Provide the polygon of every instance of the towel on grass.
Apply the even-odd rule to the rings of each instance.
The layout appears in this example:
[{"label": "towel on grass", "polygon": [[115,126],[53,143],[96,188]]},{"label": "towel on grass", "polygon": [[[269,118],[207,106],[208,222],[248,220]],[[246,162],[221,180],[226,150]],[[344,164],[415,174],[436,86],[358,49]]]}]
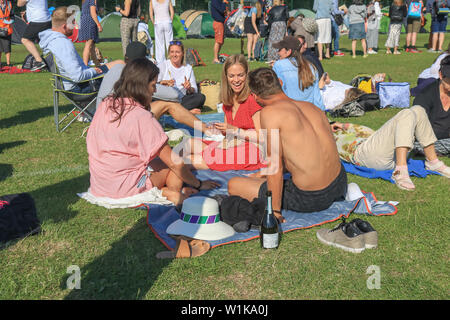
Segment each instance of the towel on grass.
[{"label": "towel on grass", "polygon": [[[288,232],[294,230],[309,228],[340,219],[342,217],[347,217],[352,213],[372,215],[380,216],[385,215],[393,215],[397,213],[397,208],[394,204],[378,201],[373,193],[363,192],[364,197],[350,201],[346,201],[336,202],[327,209],[319,212],[311,213],[300,213],[283,209],[282,213],[286,220],[286,222],[280,225],[283,232]],[[168,226],[179,218],[179,214],[174,206],[166,206],[147,204],[139,208],[147,210],[147,223],[149,227],[158,239],[169,249],[174,249],[176,245],[176,241],[167,234],[166,230]],[[202,191],[198,195],[211,197],[218,194],[227,194],[227,184],[229,179],[236,176],[243,176],[244,171],[234,171],[218,172],[206,170],[198,170],[195,175],[200,179],[212,179],[223,184],[219,189]],[[231,243],[237,242],[248,241],[259,237],[259,231],[252,229],[244,233],[237,233],[231,237],[217,241],[208,241],[212,248]],[[250,173],[245,171],[246,174]]]},{"label": "towel on grass", "polygon": [[[373,179],[379,178],[395,183],[391,178],[393,170],[378,170],[370,168],[359,166],[345,161],[341,161],[347,173],[354,174],[363,177]],[[423,160],[408,159],[407,164],[410,177],[411,176],[417,177],[424,178],[428,175],[434,174],[435,175],[439,175],[439,173],[425,169],[425,165]]]}]

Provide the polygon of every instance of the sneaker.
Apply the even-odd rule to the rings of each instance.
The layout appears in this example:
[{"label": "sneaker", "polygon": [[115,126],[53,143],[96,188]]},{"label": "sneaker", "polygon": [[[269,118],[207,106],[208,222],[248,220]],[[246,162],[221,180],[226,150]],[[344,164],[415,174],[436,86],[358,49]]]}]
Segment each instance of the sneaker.
[{"label": "sneaker", "polygon": [[434,53],[439,52],[437,51],[432,48],[431,48],[426,51],[430,53]]},{"label": "sneaker", "polygon": [[368,54],[364,54],[363,57],[363,58],[367,58],[368,56]]},{"label": "sneaker", "polygon": [[335,56],[344,56],[345,54],[339,50],[337,51],[336,51],[332,54]]},{"label": "sneaker", "polygon": [[406,47],[405,52],[411,52],[411,48],[410,47]]},{"label": "sneaker", "polygon": [[419,49],[418,51],[415,47],[411,47],[408,52],[413,53],[419,53]]},{"label": "sneaker", "polygon": [[414,46],[413,48],[416,52],[417,53],[422,53],[423,51],[418,49]]},{"label": "sneaker", "polygon": [[336,247],[352,253],[361,253],[365,248],[364,235],[359,229],[348,223],[343,222],[335,228],[330,230],[325,228],[319,230],[316,234],[317,237],[322,243]]},{"label": "sneaker", "polygon": [[377,248],[378,242],[378,235],[376,230],[371,226],[369,222],[357,218],[357,219],[352,220],[349,224],[353,225],[356,228],[360,230],[363,235],[366,250],[367,249],[372,249]]},{"label": "sneaker", "polygon": [[425,168],[428,170],[435,171],[448,178],[450,178],[450,167],[447,166],[440,160],[435,163],[436,164],[432,164],[428,161],[425,161]]},{"label": "sneaker", "polygon": [[40,70],[46,68],[47,66],[44,61],[40,61],[42,62],[37,62],[36,65],[31,68],[31,70],[32,72]]},{"label": "sneaker", "polygon": [[366,53],[371,54],[376,54],[379,52],[373,51],[375,50],[371,50]]}]

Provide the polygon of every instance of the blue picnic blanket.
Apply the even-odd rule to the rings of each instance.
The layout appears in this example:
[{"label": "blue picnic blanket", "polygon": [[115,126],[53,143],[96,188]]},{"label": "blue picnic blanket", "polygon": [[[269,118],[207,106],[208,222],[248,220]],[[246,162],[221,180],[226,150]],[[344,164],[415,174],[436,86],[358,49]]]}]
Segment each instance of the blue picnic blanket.
[{"label": "blue picnic blanket", "polygon": [[[170,116],[168,115],[164,115],[160,117],[159,121],[160,123],[163,127],[170,126],[174,128],[181,129],[188,131],[191,136],[194,136],[194,129],[177,121]],[[224,122],[224,113],[214,113],[210,114],[207,114],[195,115],[199,120],[205,123],[214,122]],[[201,138],[202,133],[197,131],[197,136],[198,134]]]},{"label": "blue picnic blanket", "polygon": [[[397,213],[397,209],[395,205],[388,203],[378,201],[372,193],[363,193],[365,197],[352,201],[346,201],[336,202],[327,209],[319,212],[309,213],[300,213],[283,209],[282,213],[286,220],[286,222],[280,225],[283,232],[314,227],[325,223],[335,221],[343,217],[347,217],[352,213],[381,216],[384,215],[393,215]],[[167,234],[166,230],[168,226],[179,218],[179,214],[174,206],[168,206],[147,204],[141,209],[147,209],[147,221],[148,225],[158,239],[169,249],[174,249],[176,245],[176,241]],[[229,171],[221,172],[206,170],[200,170],[194,173],[200,180],[211,179],[221,183],[221,187],[214,190],[204,190],[197,194],[198,195],[211,197],[218,194],[227,194],[227,188],[228,180],[237,176],[241,176],[252,172],[246,171]],[[231,243],[251,240],[259,237],[259,231],[252,229],[245,233],[236,233],[231,237],[216,241],[208,241],[212,248]]]},{"label": "blue picnic blanket", "polygon": [[[370,168],[360,166],[350,163],[343,161],[341,161],[347,173],[349,173],[368,178],[374,179],[379,178],[395,183],[391,178],[393,170],[378,170]],[[439,173],[425,169],[425,165],[423,160],[408,159],[407,164],[410,176],[424,178],[428,175],[432,174],[439,175]]]}]

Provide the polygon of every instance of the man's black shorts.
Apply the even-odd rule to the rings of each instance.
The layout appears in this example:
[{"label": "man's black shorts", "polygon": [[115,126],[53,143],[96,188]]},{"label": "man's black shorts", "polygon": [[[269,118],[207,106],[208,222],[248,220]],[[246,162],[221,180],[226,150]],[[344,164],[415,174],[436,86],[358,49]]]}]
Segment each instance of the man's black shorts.
[{"label": "man's black shorts", "polygon": [[[297,188],[293,182],[292,179],[284,180],[283,186],[282,209],[305,213],[322,211],[330,207],[334,201],[344,201],[347,191],[347,179],[346,172],[343,166],[341,164],[341,170],[337,178],[324,189],[315,191],[304,191]],[[267,182],[264,182],[259,189],[258,198],[266,200]]]},{"label": "man's black shorts", "polygon": [[39,40],[38,34],[43,31],[52,28],[52,24],[51,21],[47,21],[49,22],[44,22],[40,23],[36,22],[30,22],[27,26],[22,37],[29,40],[33,41]]}]

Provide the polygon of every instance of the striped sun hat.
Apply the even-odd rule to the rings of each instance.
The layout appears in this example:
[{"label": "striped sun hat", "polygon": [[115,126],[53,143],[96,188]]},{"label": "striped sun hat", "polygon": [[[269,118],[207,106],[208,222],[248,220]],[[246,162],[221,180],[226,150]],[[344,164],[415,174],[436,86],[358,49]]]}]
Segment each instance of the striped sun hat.
[{"label": "striped sun hat", "polygon": [[184,201],[182,207],[182,211],[179,219],[174,222],[167,228],[166,233],[174,235],[182,235],[196,239],[203,240],[212,241],[224,239],[233,236],[235,232],[233,228],[220,220],[219,206],[216,200],[211,198],[198,196],[189,198]]}]

